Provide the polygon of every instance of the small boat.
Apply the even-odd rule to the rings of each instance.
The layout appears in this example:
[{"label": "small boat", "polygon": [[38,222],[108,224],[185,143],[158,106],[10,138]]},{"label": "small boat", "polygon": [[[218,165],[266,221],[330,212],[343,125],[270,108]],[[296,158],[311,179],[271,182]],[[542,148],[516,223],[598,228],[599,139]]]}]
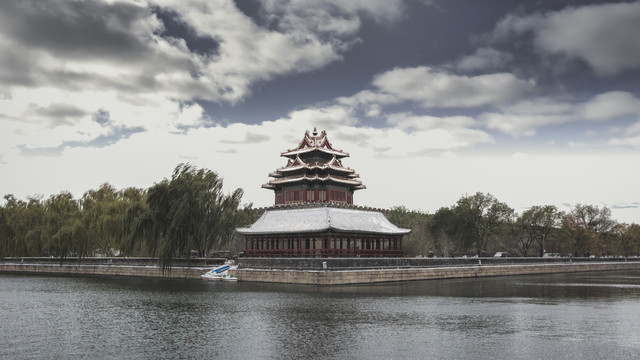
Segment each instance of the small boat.
[{"label": "small boat", "polygon": [[214,281],[236,281],[238,279],[229,274],[228,270],[233,270],[237,268],[232,261],[228,261],[222,265],[217,267],[210,270],[206,273],[201,275],[203,280]]},{"label": "small boat", "polygon": [[229,274],[228,274],[224,276],[223,276],[221,280],[227,282],[237,282],[238,280],[237,278]]}]

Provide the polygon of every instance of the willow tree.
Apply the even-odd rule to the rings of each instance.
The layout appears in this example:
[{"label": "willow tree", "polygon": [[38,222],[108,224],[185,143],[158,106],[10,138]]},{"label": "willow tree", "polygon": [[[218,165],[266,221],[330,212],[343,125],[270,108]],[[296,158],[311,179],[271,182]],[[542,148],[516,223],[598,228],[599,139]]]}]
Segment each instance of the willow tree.
[{"label": "willow tree", "polygon": [[82,244],[82,248],[79,255],[80,256],[87,252],[92,254],[98,249],[104,256],[112,256],[114,250],[118,245],[123,232],[123,223],[124,203],[121,199],[120,192],[115,189],[112,185],[106,183],[96,190],[90,190],[85,193],[80,201],[83,209],[83,223],[87,233]]},{"label": "willow tree", "polygon": [[0,238],[2,254],[15,257],[28,256],[42,256],[47,255],[44,242],[46,235],[44,232],[43,218],[45,210],[45,206],[42,202],[40,197],[30,197],[27,202],[17,199],[12,195],[7,195],[3,198],[6,200],[6,204],[3,208],[0,218]]},{"label": "willow tree", "polygon": [[132,188],[128,188],[123,191],[123,197],[126,203],[126,207],[123,214],[123,234],[119,246],[120,250],[126,255],[130,256],[136,253],[142,253],[146,255],[155,257],[157,254],[157,245],[154,240],[158,237],[151,236],[153,228],[153,222],[151,218],[147,201],[147,190]]},{"label": "willow tree", "polygon": [[49,254],[58,257],[61,264],[67,256],[77,254],[82,247],[81,243],[86,235],[85,229],[82,223],[80,203],[68,192],[62,192],[57,195],[53,195],[45,201],[45,206],[43,218],[44,236],[47,240],[46,244]]},{"label": "willow tree", "polygon": [[134,238],[143,236],[152,238],[151,242],[155,243],[158,249],[160,264],[163,271],[170,270],[174,256],[185,256],[189,263],[193,251],[204,257],[212,247],[226,245],[235,227],[237,212],[243,192],[239,188],[227,196],[222,191],[222,178],[215,172],[205,169],[197,169],[189,164],[180,164],[175,169],[170,180],[166,179],[148,189],[147,198],[148,209],[138,214],[138,220],[129,220],[133,224],[130,235]]}]

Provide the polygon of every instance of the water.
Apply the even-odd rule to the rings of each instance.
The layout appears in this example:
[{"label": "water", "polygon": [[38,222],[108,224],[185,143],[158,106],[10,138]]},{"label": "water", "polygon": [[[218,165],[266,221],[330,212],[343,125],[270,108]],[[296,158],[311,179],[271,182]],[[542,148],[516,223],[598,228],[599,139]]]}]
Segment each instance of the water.
[{"label": "water", "polygon": [[640,350],[640,271],[529,276],[460,280],[427,281],[379,285],[330,287],[105,277],[55,277],[0,274],[0,359],[46,358],[73,359],[85,358],[188,359],[218,358],[253,359],[345,359],[350,358],[373,359],[403,358],[416,359],[614,359],[636,358]]}]

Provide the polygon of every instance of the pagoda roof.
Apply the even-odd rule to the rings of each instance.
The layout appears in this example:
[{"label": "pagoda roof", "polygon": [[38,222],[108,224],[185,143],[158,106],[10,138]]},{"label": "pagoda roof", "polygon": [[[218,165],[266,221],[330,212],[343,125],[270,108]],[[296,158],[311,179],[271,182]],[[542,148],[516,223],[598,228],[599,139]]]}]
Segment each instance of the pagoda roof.
[{"label": "pagoda roof", "polygon": [[286,157],[293,157],[302,154],[318,151],[332,155],[333,155],[339,158],[345,157],[349,157],[349,154],[340,150],[334,149],[328,139],[325,131],[323,130],[319,136],[315,127],[312,135],[306,130],[304,137],[297,147],[281,153],[281,156]]},{"label": "pagoda roof", "polygon": [[247,235],[270,234],[315,233],[332,230],[338,232],[350,232],[395,235],[406,235],[412,230],[397,227],[393,224],[380,212],[328,207],[313,208],[278,210],[267,210],[255,223],[248,227],[235,229],[238,233]]},{"label": "pagoda roof", "polygon": [[353,177],[353,175],[357,175],[353,169],[342,166],[341,161],[335,156],[332,157],[332,159],[325,163],[320,163],[316,162],[312,163],[307,163],[297,155],[295,160],[290,160],[289,163],[285,166],[276,170],[276,172],[270,174],[270,176],[275,177],[280,177],[277,173],[282,172],[288,172],[295,171],[303,169],[321,169],[323,170],[328,168],[331,169],[346,173],[352,173],[348,176]]},{"label": "pagoda roof", "polygon": [[363,185],[362,186],[362,182],[358,180],[350,179],[335,177],[329,175],[322,177],[317,175],[309,176],[305,175],[293,177],[283,177],[275,179],[270,181],[266,184],[261,187],[266,188],[271,188],[276,185],[299,182],[300,181],[319,181],[323,182],[332,181],[350,185],[355,185],[357,189],[364,189],[367,187]]}]

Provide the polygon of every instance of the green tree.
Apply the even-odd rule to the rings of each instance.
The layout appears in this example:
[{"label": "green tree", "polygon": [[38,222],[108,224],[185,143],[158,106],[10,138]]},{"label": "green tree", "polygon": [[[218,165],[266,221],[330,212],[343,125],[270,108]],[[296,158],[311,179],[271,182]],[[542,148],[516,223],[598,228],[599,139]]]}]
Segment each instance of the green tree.
[{"label": "green tree", "polygon": [[409,210],[404,206],[397,206],[392,208],[386,215],[390,222],[402,228],[407,228],[412,230],[410,234],[406,236],[403,242],[403,246],[406,256],[415,256],[425,254],[431,249],[436,249],[429,242],[429,227],[430,217],[428,214],[418,211]]},{"label": "green tree", "polygon": [[480,255],[488,250],[488,241],[499,234],[501,230],[505,230],[504,225],[511,223],[514,216],[514,210],[504,203],[500,202],[491,194],[484,194],[479,192],[474,195],[461,198],[456,205],[457,210],[461,212],[461,217],[466,218],[464,221],[470,221],[473,237],[473,241],[476,253]]},{"label": "green tree", "polygon": [[170,270],[173,258],[183,254],[189,262],[192,250],[203,256],[213,247],[225,245],[231,240],[242,195],[242,189],[237,189],[229,195],[222,194],[222,179],[214,172],[204,169],[198,169],[188,164],[180,164],[175,168],[171,180],[165,179],[149,188],[147,198],[148,210],[139,213],[140,220],[128,220],[124,223],[136,223],[131,234],[135,237],[143,236],[153,238],[152,242],[158,246],[160,264],[163,270]]},{"label": "green tree", "polygon": [[611,219],[611,213],[609,209],[604,207],[600,210],[597,206],[577,204],[572,211],[565,216],[562,221],[562,234],[568,242],[568,246],[574,256],[586,256],[592,254],[604,255],[606,252],[606,238],[614,227],[616,222]]},{"label": "green tree", "polygon": [[154,227],[147,200],[147,191],[135,188],[126,188],[122,194],[126,204],[126,209],[124,210],[122,226],[123,226],[123,234],[119,245],[120,249],[125,255],[130,256],[137,254],[141,254],[155,257],[157,254],[157,245],[154,241],[155,237],[151,236]]},{"label": "green tree", "polygon": [[441,207],[433,216],[429,226],[429,231],[432,237],[435,241],[435,247],[437,251],[445,256],[449,256],[466,254],[473,246],[474,233],[472,221],[463,208],[455,206],[453,207]]},{"label": "green tree", "polygon": [[562,213],[558,211],[557,207],[550,205],[544,206],[534,206],[524,212],[517,220],[515,226],[519,246],[523,256],[527,256],[528,251],[533,245],[537,245],[538,249],[538,253],[541,258],[544,254],[545,239],[548,239],[554,230],[559,224],[562,217]]},{"label": "green tree", "polygon": [[82,222],[80,205],[78,201],[73,199],[72,195],[68,192],[62,192],[57,195],[53,195],[45,201],[45,209],[43,219],[44,231],[48,253],[59,258],[61,264],[67,256],[77,255],[82,246],[81,244],[85,235],[84,228]]},{"label": "green tree", "polygon": [[640,225],[636,224],[629,224],[623,223],[621,224],[616,224],[611,231],[610,244],[609,250],[612,255],[635,256],[640,255]]},{"label": "green tree", "polygon": [[43,225],[44,205],[39,197],[30,197],[27,202],[21,200],[17,200],[13,195],[5,195],[6,204],[3,209],[3,218],[4,218],[0,236],[4,237],[4,249],[5,254],[13,257],[30,256],[40,256],[44,255],[45,251],[43,244]]},{"label": "green tree", "polygon": [[83,219],[87,234],[83,249],[94,255],[96,249],[102,254],[106,256],[112,256],[117,252],[119,247],[127,244],[124,240],[125,234],[125,216],[134,203],[140,203],[144,201],[144,193],[141,189],[129,188],[119,191],[109,184],[105,182],[99,189],[86,191],[81,200],[83,215]]}]

